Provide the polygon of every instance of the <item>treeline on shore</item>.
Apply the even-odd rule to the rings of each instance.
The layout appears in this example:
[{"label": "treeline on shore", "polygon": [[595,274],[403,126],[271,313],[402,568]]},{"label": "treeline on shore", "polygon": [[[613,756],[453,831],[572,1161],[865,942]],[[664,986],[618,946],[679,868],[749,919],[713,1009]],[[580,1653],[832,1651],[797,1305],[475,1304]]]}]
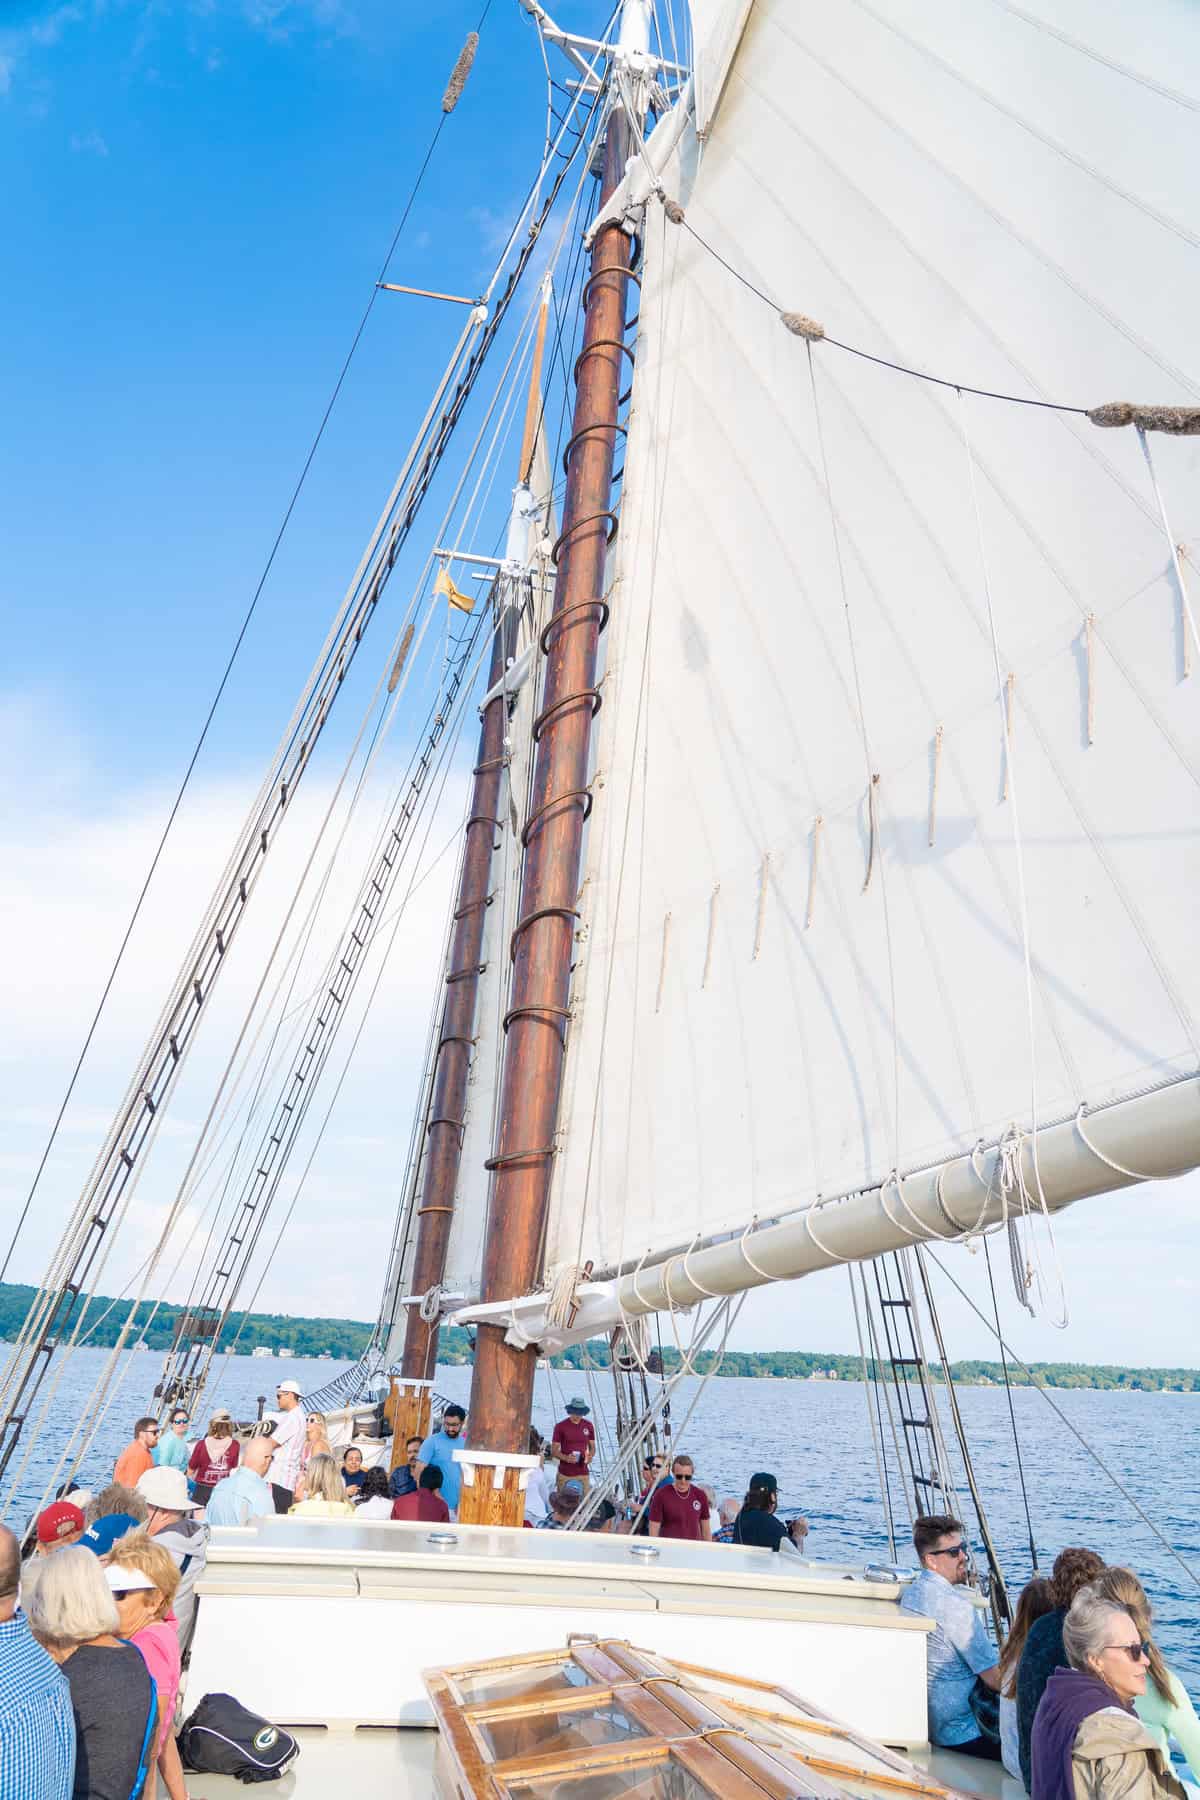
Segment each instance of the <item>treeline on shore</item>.
[{"label": "treeline on shore", "polygon": [[[344,1319],[307,1318],[268,1313],[232,1314],[223,1336],[223,1346],[248,1356],[256,1347],[308,1358],[326,1354],[339,1361],[354,1361],[366,1350],[373,1329],[367,1322]],[[1040,1383],[1050,1387],[1113,1390],[1200,1392],[1200,1370],[1184,1368],[1145,1369],[1076,1363],[1037,1363],[1026,1372],[1010,1365],[1008,1377],[1014,1387]],[[728,1351],[719,1361],[719,1376],[822,1381],[862,1379],[862,1364],[857,1356],[822,1351]],[[139,1308],[128,1342],[143,1336],[150,1351],[169,1349],[186,1306],[161,1304],[155,1312],[149,1303]],[[36,1291],[28,1285],[0,1283],[0,1341],[11,1341],[18,1335]],[[116,1343],[128,1306],[98,1296],[91,1302],[85,1328],[112,1307],[112,1311],[87,1336],[88,1344],[104,1348]],[[956,1385],[1002,1385],[1006,1375],[1000,1362],[965,1360],[950,1365]],[[608,1367],[610,1351],[605,1340],[594,1340],[583,1346],[574,1346],[552,1360],[556,1368]],[[473,1353],[468,1332],[449,1326],[440,1334],[439,1361],[452,1365],[469,1365]],[[716,1353],[700,1352],[693,1361],[700,1373],[709,1373],[718,1362]],[[662,1360],[667,1373],[678,1367],[680,1355],[673,1345],[663,1347]],[[945,1379],[940,1365],[933,1365],[935,1380]]]}]

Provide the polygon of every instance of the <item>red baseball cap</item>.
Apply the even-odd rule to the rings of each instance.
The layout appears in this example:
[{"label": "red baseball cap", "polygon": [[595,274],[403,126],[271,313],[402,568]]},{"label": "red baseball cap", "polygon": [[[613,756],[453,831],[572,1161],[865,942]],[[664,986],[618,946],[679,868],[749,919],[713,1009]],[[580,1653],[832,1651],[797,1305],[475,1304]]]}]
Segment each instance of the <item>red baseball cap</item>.
[{"label": "red baseball cap", "polygon": [[59,1500],[47,1507],[39,1516],[37,1524],[37,1539],[42,1544],[53,1544],[70,1535],[83,1532],[84,1526],[84,1515],[80,1509],[69,1501]]}]

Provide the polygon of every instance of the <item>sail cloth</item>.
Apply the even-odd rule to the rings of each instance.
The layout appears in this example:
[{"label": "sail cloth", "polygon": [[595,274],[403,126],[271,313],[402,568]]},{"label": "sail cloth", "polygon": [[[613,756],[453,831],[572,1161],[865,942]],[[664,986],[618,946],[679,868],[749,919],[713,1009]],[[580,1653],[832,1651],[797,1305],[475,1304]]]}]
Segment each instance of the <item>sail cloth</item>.
[{"label": "sail cloth", "polygon": [[[956,394],[788,332],[772,308],[807,314],[848,345],[976,387],[1089,407],[1114,399],[1194,405],[1200,394],[1195,315],[1200,259],[1189,220],[1200,116],[1175,90],[1200,91],[1198,29],[1185,10],[1157,3],[1135,21],[1076,4],[1055,8],[1053,29],[1003,0],[860,0],[825,8],[757,0],[746,21],[701,155],[692,121],[667,166],[662,188],[687,211],[682,227],[648,204],[637,363],[607,659],[547,1263],[610,1270],[993,1144],[1014,1124],[1023,1131],[1194,1073],[1199,1063],[1200,961],[1194,953],[1200,693],[1190,677],[1171,551],[1136,432],[1097,430],[1081,416]],[[1157,437],[1151,449],[1166,511],[1200,602],[1197,443]]]}]

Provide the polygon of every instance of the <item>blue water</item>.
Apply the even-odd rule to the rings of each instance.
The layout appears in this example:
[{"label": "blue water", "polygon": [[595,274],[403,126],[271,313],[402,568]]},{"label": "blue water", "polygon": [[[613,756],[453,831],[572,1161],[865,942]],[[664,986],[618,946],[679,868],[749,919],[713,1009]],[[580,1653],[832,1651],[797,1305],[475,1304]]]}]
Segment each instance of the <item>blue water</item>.
[{"label": "blue water", "polygon": [[[781,1505],[801,1507],[811,1524],[807,1554],[832,1560],[886,1559],[889,1552],[861,1383],[718,1378],[708,1384],[683,1435],[679,1431],[699,1383],[681,1381],[672,1404],[677,1446],[694,1456],[698,1478],[722,1496],[741,1494],[751,1471],[768,1468],[780,1479]],[[1063,1545],[1082,1544],[1137,1570],[1154,1604],[1156,1636],[1179,1677],[1200,1697],[1200,1591],[1035,1390],[1018,1389],[1013,1396],[1038,1556],[1044,1571]],[[1064,1389],[1053,1394],[1058,1405],[1188,1564],[1200,1572],[1200,1395]],[[1002,1567],[1014,1595],[1031,1571],[1031,1562],[1006,1395],[999,1388],[964,1388],[958,1394]],[[206,1405],[226,1405],[239,1417],[253,1417],[259,1393],[271,1398],[276,1380],[292,1377],[313,1392],[347,1366],[332,1361],[220,1358]],[[64,1375],[50,1422],[21,1480],[13,1515],[21,1517],[37,1502],[71,1427],[80,1416],[107,1352],[81,1350]],[[80,1476],[96,1483],[107,1477],[159,1373],[160,1359],[152,1353],[123,1358],[124,1384]],[[597,1419],[601,1458],[611,1440],[611,1385],[607,1376],[538,1371],[534,1422],[547,1434],[572,1392],[587,1392]],[[437,1390],[465,1403],[469,1397],[470,1369],[440,1367]],[[898,1537],[903,1537],[906,1508],[893,1478]]]}]

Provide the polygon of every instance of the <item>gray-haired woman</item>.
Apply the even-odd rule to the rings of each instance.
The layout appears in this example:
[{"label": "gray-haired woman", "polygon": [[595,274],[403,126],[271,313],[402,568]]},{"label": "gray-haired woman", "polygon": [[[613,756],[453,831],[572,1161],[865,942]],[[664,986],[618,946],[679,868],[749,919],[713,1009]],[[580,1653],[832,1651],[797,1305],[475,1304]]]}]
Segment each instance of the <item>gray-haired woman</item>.
[{"label": "gray-haired woman", "polygon": [[1035,1717],[1032,1736],[1032,1800],[1184,1800],[1185,1789],[1170,1770],[1156,1737],[1136,1715],[1132,1702],[1145,1691],[1148,1647],[1128,1609],[1104,1599],[1089,1585],[1076,1594],[1063,1626],[1064,1646],[1071,1668],[1055,1670],[1047,1683]]},{"label": "gray-haired woman", "polygon": [[117,1608],[102,1563],[88,1550],[77,1546],[64,1549],[48,1560],[26,1609],[32,1633],[62,1669],[70,1687],[76,1727],[75,1800],[129,1800],[143,1791],[146,1775],[153,1766],[158,1715],[153,1683],[139,1650],[120,1639]]}]

